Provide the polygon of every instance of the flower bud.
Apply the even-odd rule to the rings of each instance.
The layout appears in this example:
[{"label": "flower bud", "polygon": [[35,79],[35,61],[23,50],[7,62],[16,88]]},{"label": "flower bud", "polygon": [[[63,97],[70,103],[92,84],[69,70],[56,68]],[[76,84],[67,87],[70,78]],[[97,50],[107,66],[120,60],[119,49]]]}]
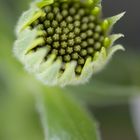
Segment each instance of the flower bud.
[{"label": "flower bud", "polygon": [[16,31],[17,39],[14,45],[14,52],[17,58],[24,64],[26,69],[30,72],[34,73],[37,78],[47,85],[58,85],[62,86],[69,85],[81,84],[87,82],[92,75],[93,74],[99,71],[106,65],[108,61],[115,52],[120,49],[123,50],[123,47],[120,45],[113,46],[114,42],[123,35],[119,34],[113,35],[109,35],[110,31],[113,26],[124,14],[124,13],[118,15],[107,19],[102,19],[101,13],[102,9],[100,0],[96,0],[96,2],[93,0],[87,0],[83,1],[77,0],[38,0],[33,2],[29,10],[24,13],[21,17],[17,25]]}]

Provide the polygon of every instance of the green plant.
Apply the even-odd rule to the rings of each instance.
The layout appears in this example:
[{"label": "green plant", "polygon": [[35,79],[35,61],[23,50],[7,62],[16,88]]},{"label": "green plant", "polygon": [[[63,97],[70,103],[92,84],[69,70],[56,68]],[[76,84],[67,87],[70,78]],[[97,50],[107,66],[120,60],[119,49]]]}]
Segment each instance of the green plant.
[{"label": "green plant", "polygon": [[[101,13],[102,15],[101,1],[97,0],[89,0],[85,1],[75,0],[39,0],[32,3],[29,10],[22,15],[17,25],[16,31],[17,39],[14,46],[14,52],[17,58],[24,64],[27,71],[34,73],[38,79],[47,85],[57,85],[61,86],[81,84],[87,82],[91,76],[101,70],[108,62],[113,54],[118,50],[124,50],[122,46],[120,45],[113,46],[114,42],[119,38],[123,36],[122,34],[118,34],[110,35],[110,31],[115,23],[125,14],[123,13],[107,19],[102,20]],[[95,140],[99,139],[97,127],[86,112],[68,95],[60,88],[48,88],[47,93],[42,92],[35,94],[37,101],[37,106],[44,130],[45,138],[47,140]]]},{"label": "green plant", "polygon": [[[22,71],[21,68],[14,63],[12,58],[9,60],[5,60],[8,67],[6,68],[14,75],[8,75],[8,79],[12,79],[9,83],[9,85],[12,85],[10,89],[11,92],[16,92],[13,88],[18,86],[21,88],[23,86],[27,88],[22,91],[23,93],[30,92],[36,97],[37,106],[40,116],[44,130],[46,139],[51,140],[67,140],[65,139],[72,140],[82,140],[80,139],[89,140],[95,140],[99,138],[97,127],[95,120],[92,120],[86,111],[81,107],[79,107],[78,103],[67,93],[74,89],[73,93],[77,91],[76,88],[69,88],[70,90],[64,88],[64,89],[54,87],[50,87],[44,86],[39,83],[34,79]],[[123,14],[113,17],[115,18],[110,18],[106,20],[102,20],[100,17],[101,12],[97,17],[102,21],[103,25],[102,27],[106,29],[107,34],[107,38],[105,44],[107,43],[106,49],[107,53],[107,57],[104,58],[103,61],[97,61],[95,66],[96,70],[88,67],[87,70],[91,70],[86,72],[87,74],[81,79],[79,83],[82,83],[88,80],[92,73],[99,70],[100,66],[104,67],[104,60],[106,63],[109,57],[118,49],[122,49],[122,47],[118,46],[112,49],[112,43],[117,39],[123,35],[119,35],[111,36],[112,40],[109,35],[110,28],[107,28],[109,22],[113,25]],[[42,57],[39,53],[39,56],[34,58],[38,61],[34,61],[32,57],[35,51],[30,48],[28,53],[21,50],[21,45],[19,42],[25,37],[27,37],[27,41],[31,35],[29,34],[24,35],[24,30],[23,32],[23,36],[20,36],[20,33],[17,32],[18,40],[16,41],[15,50],[16,55],[23,63],[27,69],[27,70],[36,74],[36,62],[42,60]],[[45,83],[50,85],[54,85],[53,79],[52,79],[54,75],[50,76],[51,72],[47,73],[47,71],[43,76]],[[65,78],[60,82],[54,83],[62,86],[69,84],[75,84],[75,82],[69,82],[69,79],[66,75]],[[93,2],[97,2],[96,8],[93,6],[96,10],[95,10],[94,14],[100,10],[101,8],[100,2],[96,1],[91,1],[89,0],[87,4],[91,5]],[[53,1],[44,0],[44,1],[38,3],[39,8],[49,3]],[[86,84],[83,89],[89,91],[93,89],[92,87],[93,85],[91,80],[90,86],[86,87]],[[24,25],[24,21],[30,20],[26,17],[21,23]],[[23,46],[30,47],[25,42],[23,42]],[[83,94],[81,89],[80,93],[79,97],[83,95]],[[111,54],[108,53],[109,48],[111,48]],[[80,71],[76,76],[79,76],[81,73],[81,68]],[[15,84],[13,78],[17,78]],[[8,65],[10,61],[13,66]],[[101,84],[99,84],[99,87],[104,86]],[[17,72],[17,69],[20,69],[20,72]],[[88,101],[90,97],[86,96]],[[2,58],[6,54],[2,54]],[[70,78],[72,73],[69,73]],[[49,71],[53,70],[51,67]],[[52,78],[46,77],[48,75]],[[27,23],[25,27],[29,25]],[[6,52],[10,52],[8,49]],[[17,92],[21,92],[19,89]],[[42,52],[44,53],[45,48]],[[34,14],[30,16],[32,17],[34,15]],[[47,69],[45,65],[45,70]],[[49,82],[46,82],[46,78],[47,80]],[[85,95],[82,97],[85,98]],[[36,36],[36,34],[32,34]],[[34,47],[36,48],[36,44]],[[70,66],[67,68],[71,68]],[[42,80],[42,76],[40,79]],[[30,57],[32,58],[26,58]],[[40,65],[39,68],[40,71]],[[111,89],[114,90],[114,88]],[[21,99],[22,102],[22,96]],[[109,40],[109,45],[108,43]],[[25,103],[26,105],[26,100]]]}]

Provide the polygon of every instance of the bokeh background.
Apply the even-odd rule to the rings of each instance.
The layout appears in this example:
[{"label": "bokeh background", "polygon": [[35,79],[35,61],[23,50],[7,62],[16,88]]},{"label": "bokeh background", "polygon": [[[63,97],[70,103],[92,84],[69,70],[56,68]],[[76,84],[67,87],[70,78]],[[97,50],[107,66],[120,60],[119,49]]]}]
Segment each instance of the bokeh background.
[{"label": "bokeh background", "polygon": [[[108,17],[119,13],[126,10],[126,15],[115,27],[113,32],[121,33],[120,32],[125,34],[125,38],[117,41],[125,46],[126,50],[125,52],[118,52],[113,58],[108,66],[100,73],[93,77],[91,81],[87,84],[81,87],[67,87],[66,89],[88,107],[89,111],[91,111],[93,115],[100,124],[101,136],[103,140],[138,140],[134,127],[132,120],[132,115],[130,109],[130,102],[134,96],[140,93],[140,40],[139,36],[140,28],[140,15],[139,17],[140,10],[139,6],[140,2],[139,0],[132,0],[134,1],[126,0],[122,1],[110,0],[103,0],[103,16]],[[15,59],[12,52],[13,42],[15,40],[14,31],[15,26],[19,16],[21,15],[22,11],[27,10],[30,0],[0,0],[0,140],[43,140],[43,132],[35,106],[35,102],[32,94],[38,87],[38,91],[43,86],[30,75],[25,72],[22,65]]]}]

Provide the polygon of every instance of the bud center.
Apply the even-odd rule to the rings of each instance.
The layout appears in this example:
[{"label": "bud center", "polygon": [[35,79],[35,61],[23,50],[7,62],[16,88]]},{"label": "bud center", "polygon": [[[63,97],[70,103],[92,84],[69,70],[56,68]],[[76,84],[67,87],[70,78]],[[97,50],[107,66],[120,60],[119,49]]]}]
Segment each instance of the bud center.
[{"label": "bud center", "polygon": [[[42,8],[42,9],[46,14],[46,16],[38,18],[38,19],[31,24],[31,29],[37,28],[38,32],[37,38],[43,38],[44,41],[40,44],[36,46],[35,50],[37,51],[37,48],[43,47],[47,47],[48,51],[46,55],[45,60],[47,60],[53,53],[56,57],[57,58],[54,60],[61,59],[64,65],[72,61],[76,61],[77,65],[75,69],[76,75],[80,75],[87,59],[89,58],[93,59],[94,55],[96,52],[101,50],[101,49],[104,45],[104,40],[106,36],[106,33],[102,30],[100,18],[95,16],[90,12],[93,11],[81,2],[64,2],[58,3],[56,2],[51,5]],[[66,70],[62,67],[62,71]]]}]

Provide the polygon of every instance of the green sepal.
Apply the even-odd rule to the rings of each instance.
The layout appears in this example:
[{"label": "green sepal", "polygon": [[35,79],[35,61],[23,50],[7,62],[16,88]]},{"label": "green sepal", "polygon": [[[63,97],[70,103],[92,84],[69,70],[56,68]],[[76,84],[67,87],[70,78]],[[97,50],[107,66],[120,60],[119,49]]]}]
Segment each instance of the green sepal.
[{"label": "green sepal", "polygon": [[120,44],[113,46],[109,49],[107,53],[108,53],[108,57],[107,60],[108,61],[112,58],[113,54],[119,50],[124,51],[125,51],[125,48]]},{"label": "green sepal", "polygon": [[42,8],[43,7],[54,3],[54,0],[43,0],[41,1],[36,3],[36,5],[38,8]]},{"label": "green sepal", "polygon": [[22,30],[23,26],[25,26],[26,23],[29,22],[30,18],[31,20],[33,16],[37,10],[37,8],[32,8],[28,10],[29,11],[24,12],[20,18],[16,27],[16,35],[18,36],[20,32],[21,34],[21,28]]},{"label": "green sepal", "polygon": [[47,50],[44,46],[43,48],[39,48],[36,52],[31,52],[24,57],[25,69],[31,73],[34,72],[39,72],[41,63],[42,63],[45,56],[47,52]]},{"label": "green sepal", "polygon": [[111,43],[110,45],[113,46],[115,41],[119,39],[120,38],[124,37],[124,35],[120,33],[121,34],[113,34],[109,36]]},{"label": "green sepal", "polygon": [[[53,54],[51,55],[50,55],[47,61],[43,61],[40,66],[40,68],[38,72],[39,74],[45,72],[46,69],[52,65],[56,56]],[[47,55],[49,51],[50,50],[46,49],[47,53],[45,54]]]},{"label": "green sepal", "polygon": [[47,69],[43,71],[45,72],[39,73],[36,74],[37,78],[45,84],[48,85],[53,86],[57,84],[58,80],[59,73],[61,66],[62,63],[61,60],[57,60],[48,67],[45,68]]},{"label": "green sepal", "polygon": [[76,63],[74,62],[70,62],[72,63],[68,63],[65,68],[65,70],[61,77],[59,78],[58,83],[60,86],[64,87],[66,85],[70,84],[70,85],[74,83],[73,81],[75,78],[75,71]]},{"label": "green sepal", "polygon": [[103,46],[101,50],[99,51],[101,52],[96,52],[94,58],[93,57],[93,62],[91,63],[92,67],[92,74],[95,74],[99,72],[104,68],[107,63],[107,53],[105,48]]},{"label": "green sepal", "polygon": [[83,84],[87,82],[88,82],[89,78],[92,76],[93,72],[93,71],[91,63],[91,58],[89,57],[86,61],[81,74],[79,77],[78,76],[75,82],[75,84]]},{"label": "green sepal", "polygon": [[32,30],[32,31],[28,29],[25,30],[19,34],[19,36],[17,40],[15,41],[14,46],[14,53],[17,58],[22,62],[24,62],[24,61],[25,53],[26,55],[28,49],[31,45],[34,40],[35,40],[37,31],[36,30]]},{"label": "green sepal", "polygon": [[117,21],[118,21],[124,16],[125,12],[123,12],[115,16],[111,17],[107,19],[109,23],[109,27],[112,28],[115,23],[116,25]]},{"label": "green sepal", "polygon": [[44,17],[46,15],[45,12],[44,12],[41,10],[40,10],[35,13],[34,14],[30,20],[24,24],[20,31],[22,31],[32,24],[32,23],[40,17]]}]

